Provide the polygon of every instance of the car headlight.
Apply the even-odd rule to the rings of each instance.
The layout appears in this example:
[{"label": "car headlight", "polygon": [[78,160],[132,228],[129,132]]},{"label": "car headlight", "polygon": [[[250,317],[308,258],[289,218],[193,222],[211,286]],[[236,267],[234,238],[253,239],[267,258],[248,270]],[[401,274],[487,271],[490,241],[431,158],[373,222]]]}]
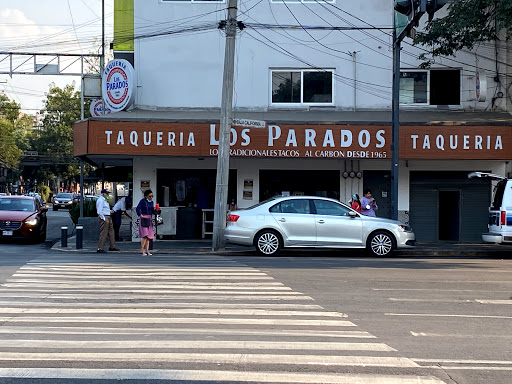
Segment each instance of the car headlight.
[{"label": "car headlight", "polygon": [[68,201],[67,204],[72,204],[73,203],[72,199],[71,201]]},{"label": "car headlight", "polygon": [[59,203],[59,201],[58,200],[54,200],[55,203]]},{"label": "car headlight", "polygon": [[398,226],[401,231],[406,232],[412,232],[412,228],[404,224],[402,224]]},{"label": "car headlight", "polygon": [[34,219],[25,221],[26,224],[32,226],[36,225],[38,222],[38,221],[35,217]]}]

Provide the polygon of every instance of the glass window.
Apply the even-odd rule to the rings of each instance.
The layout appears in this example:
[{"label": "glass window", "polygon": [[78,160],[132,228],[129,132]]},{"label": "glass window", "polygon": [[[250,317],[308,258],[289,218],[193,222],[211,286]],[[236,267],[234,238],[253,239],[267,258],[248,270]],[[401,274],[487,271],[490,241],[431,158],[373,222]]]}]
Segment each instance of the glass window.
[{"label": "glass window", "polygon": [[311,214],[310,208],[310,204],[308,199],[292,199],[290,200],[286,200],[279,203],[272,207],[271,206],[270,212],[275,213],[288,213],[307,214]]},{"label": "glass window", "polygon": [[169,3],[174,2],[186,3],[187,2],[202,2],[219,3],[223,3],[226,1],[222,0],[160,0],[165,3],[165,2]]},{"label": "glass window", "polygon": [[331,201],[321,200],[314,200],[316,211],[318,215],[341,216],[348,216],[350,211],[349,208]]},{"label": "glass window", "polygon": [[436,70],[432,69],[429,71],[413,71],[401,72],[400,77],[400,104],[418,104],[441,105],[460,105],[460,89],[461,85],[459,69],[448,69]]},{"label": "glass window", "polygon": [[274,71],[272,74],[272,103],[300,103],[301,99],[301,72],[282,72]]},{"label": "glass window", "polygon": [[428,102],[427,93],[427,72],[400,72],[400,104],[425,104]]},{"label": "glass window", "polygon": [[303,101],[306,103],[332,103],[332,72],[304,72],[304,97]]},{"label": "glass window", "polygon": [[0,211],[20,211],[35,212],[34,200],[14,199],[10,199],[2,198],[0,201]]},{"label": "glass window", "polygon": [[333,104],[333,70],[327,70],[315,71],[309,70],[275,70],[271,72],[272,84],[272,103],[301,104]]},{"label": "glass window", "polygon": [[496,186],[494,192],[494,197],[492,207],[492,209],[497,210],[499,210],[501,207],[507,181],[500,181]]}]

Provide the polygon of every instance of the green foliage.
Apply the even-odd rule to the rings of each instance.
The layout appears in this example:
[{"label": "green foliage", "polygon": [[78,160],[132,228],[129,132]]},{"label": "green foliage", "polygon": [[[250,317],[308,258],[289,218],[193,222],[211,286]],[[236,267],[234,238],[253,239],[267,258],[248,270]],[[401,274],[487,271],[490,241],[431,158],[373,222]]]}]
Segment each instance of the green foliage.
[{"label": "green foliage", "polygon": [[[426,25],[425,31],[417,34],[414,43],[433,47],[430,53],[431,57],[440,56],[450,56],[463,49],[472,50],[478,43],[498,40],[503,32],[507,40],[512,36],[512,0],[457,0],[449,5],[447,16],[434,20]],[[426,59],[426,55],[422,55],[421,59]]]},{"label": "green foliage", "polygon": [[40,171],[48,175],[59,175],[67,180],[79,174],[79,166],[77,161],[73,157],[73,126],[76,121],[80,119],[80,106],[81,100],[79,92],[75,90],[75,85],[71,84],[61,88],[51,84],[49,91],[46,96],[45,109],[41,112],[45,115],[42,127],[39,133],[32,141],[32,146],[34,150],[38,151],[44,165]]},{"label": "green foliage", "polygon": [[[84,217],[97,217],[96,205],[96,201],[92,200],[84,200],[84,209],[83,213]],[[74,224],[76,225],[78,224],[78,220],[80,216],[80,207],[79,203],[73,203],[69,211],[69,214]]]},{"label": "green foliage", "polygon": [[40,195],[43,201],[44,202],[48,202],[49,197],[50,193],[50,188],[46,185],[41,184],[37,186],[37,191]]},{"label": "green foliage", "polygon": [[22,155],[22,151],[17,147],[15,137],[14,130],[11,123],[7,119],[0,118],[0,163],[5,164],[9,168],[15,168],[18,166],[20,158]]}]

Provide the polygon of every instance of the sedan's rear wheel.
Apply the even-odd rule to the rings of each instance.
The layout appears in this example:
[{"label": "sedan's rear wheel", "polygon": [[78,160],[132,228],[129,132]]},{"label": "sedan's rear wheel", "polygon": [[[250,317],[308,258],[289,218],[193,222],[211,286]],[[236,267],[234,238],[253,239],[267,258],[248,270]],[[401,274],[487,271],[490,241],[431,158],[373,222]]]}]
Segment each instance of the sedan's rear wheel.
[{"label": "sedan's rear wheel", "polygon": [[381,257],[390,255],[395,247],[393,236],[386,232],[377,232],[372,234],[368,240],[367,247],[370,252],[375,256]]},{"label": "sedan's rear wheel", "polygon": [[255,243],[256,248],[257,252],[261,255],[269,256],[273,256],[278,254],[282,246],[282,241],[279,235],[274,231],[269,230],[265,230],[257,235]]}]

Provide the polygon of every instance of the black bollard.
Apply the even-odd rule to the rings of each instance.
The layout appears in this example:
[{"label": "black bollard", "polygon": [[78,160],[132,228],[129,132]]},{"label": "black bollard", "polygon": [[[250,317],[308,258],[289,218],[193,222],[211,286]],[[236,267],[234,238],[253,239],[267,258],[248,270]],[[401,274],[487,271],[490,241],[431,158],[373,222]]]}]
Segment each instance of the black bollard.
[{"label": "black bollard", "polygon": [[149,248],[147,249],[152,250],[153,250],[153,239],[149,239]]},{"label": "black bollard", "polygon": [[67,247],[67,233],[68,227],[66,226],[62,226],[61,229],[61,247],[63,248]]},{"label": "black bollard", "polygon": [[77,227],[76,225],[76,249],[82,249],[83,247],[83,227],[82,225],[78,225]]}]

